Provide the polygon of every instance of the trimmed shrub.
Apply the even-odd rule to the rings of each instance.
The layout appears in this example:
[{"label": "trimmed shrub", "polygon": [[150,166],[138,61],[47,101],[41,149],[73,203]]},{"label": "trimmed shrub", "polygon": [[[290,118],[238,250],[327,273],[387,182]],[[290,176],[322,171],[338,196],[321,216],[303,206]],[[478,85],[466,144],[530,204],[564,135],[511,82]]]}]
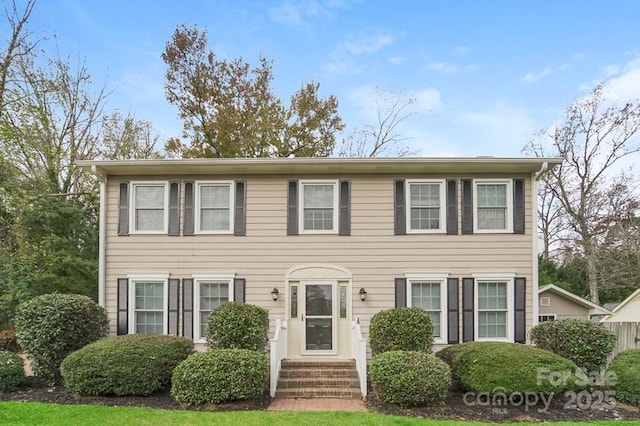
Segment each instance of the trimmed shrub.
[{"label": "trimmed shrub", "polygon": [[380,311],[372,317],[369,330],[370,344],[373,355],[389,351],[410,351],[429,352],[433,344],[433,326],[428,315],[424,310],[415,307],[411,308],[405,308],[404,307]]},{"label": "trimmed shrub", "polygon": [[11,391],[17,388],[23,381],[25,377],[24,370],[24,363],[22,358],[13,352],[7,351],[0,351],[0,391]]},{"label": "trimmed shrub", "polygon": [[61,364],[61,372],[66,386],[71,390],[82,395],[149,395],[167,386],[170,382],[173,369],[193,352],[193,342],[189,338],[166,335],[146,335],[138,334],[105,338],[86,346],[68,356]]},{"label": "trimmed shrub", "polygon": [[602,325],[587,320],[573,319],[564,319],[562,320],[543,322],[531,329],[531,340],[538,347],[547,350],[571,360],[589,373],[595,372],[599,373],[601,368],[606,364],[607,358],[611,355],[617,337]]},{"label": "trimmed shrub", "polygon": [[[452,367],[455,358],[459,352],[467,343],[463,343],[461,344],[455,344],[447,346],[435,352],[435,356],[445,362],[448,366]],[[462,388],[459,377],[457,375],[457,371],[451,369],[452,389],[458,389],[458,390]]]},{"label": "trimmed shrub", "polygon": [[178,402],[194,405],[206,403],[218,403],[258,398],[266,392],[269,384],[269,362],[267,356],[258,352],[244,349],[219,349],[192,355],[177,366],[173,372],[171,394]]},{"label": "trimmed shrub", "polygon": [[615,397],[617,401],[624,402],[636,405],[640,405],[640,349],[631,349],[618,354],[607,369],[606,377],[615,377],[615,383],[610,383],[611,387],[615,392]]},{"label": "trimmed shrub", "polygon": [[248,304],[231,302],[223,304],[213,311],[208,317],[206,337],[207,344],[210,349],[246,349],[265,353],[268,342],[269,319],[268,310],[259,306]]},{"label": "trimmed shrub", "polygon": [[52,382],[60,382],[59,366],[63,359],[70,353],[105,336],[108,330],[107,312],[87,296],[68,294],[46,294],[34,298],[19,307],[14,321],[21,346],[32,360],[32,368],[36,376],[40,376]]},{"label": "trimmed shrub", "polygon": [[451,382],[450,368],[447,364],[433,355],[422,352],[412,351],[389,351],[377,355],[373,358],[370,369],[370,374],[373,394],[380,402],[396,404],[402,406],[411,406],[435,404],[444,402],[447,397]]},{"label": "trimmed shrub", "polygon": [[451,366],[454,375],[458,378],[464,390],[493,393],[500,392],[507,394],[515,392],[531,392],[548,394],[577,389],[587,385],[588,380],[585,374],[571,361],[560,356],[539,348],[516,343],[498,342],[470,342],[459,345]]},{"label": "trimmed shrub", "polygon": [[20,347],[17,338],[15,329],[11,329],[1,330],[0,333],[0,351],[20,352]]}]

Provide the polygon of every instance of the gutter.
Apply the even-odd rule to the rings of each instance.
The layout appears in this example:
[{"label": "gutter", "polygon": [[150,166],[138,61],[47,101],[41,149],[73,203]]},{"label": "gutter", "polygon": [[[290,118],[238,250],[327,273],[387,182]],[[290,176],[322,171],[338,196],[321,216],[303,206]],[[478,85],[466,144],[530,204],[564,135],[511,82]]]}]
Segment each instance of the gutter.
[{"label": "gutter", "polygon": [[539,298],[538,294],[539,288],[539,276],[538,257],[539,253],[538,242],[538,230],[537,225],[538,221],[537,198],[538,193],[537,186],[537,182],[541,176],[549,170],[549,164],[546,160],[542,164],[540,169],[532,174],[532,201],[531,199],[533,213],[532,234],[532,251],[533,255],[532,264],[532,316],[532,328],[538,324],[539,308]]},{"label": "gutter", "polygon": [[106,271],[105,267],[106,263],[106,194],[106,176],[98,171],[96,166],[94,163],[91,167],[91,173],[98,179],[99,183],[99,243],[98,266],[98,304],[103,307],[105,307],[106,277]]}]

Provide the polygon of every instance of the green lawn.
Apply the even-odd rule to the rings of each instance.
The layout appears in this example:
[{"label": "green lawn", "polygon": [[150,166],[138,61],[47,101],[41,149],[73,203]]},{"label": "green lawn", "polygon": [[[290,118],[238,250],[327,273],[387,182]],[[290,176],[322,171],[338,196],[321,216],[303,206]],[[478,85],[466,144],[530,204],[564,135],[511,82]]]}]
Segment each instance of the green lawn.
[{"label": "green lawn", "polygon": [[[89,405],[62,405],[38,403],[12,402],[0,402],[0,425],[98,425],[102,426],[149,425],[157,426],[172,425],[272,425],[276,426],[289,425],[325,425],[329,426],[374,425],[425,425],[425,419],[393,416],[371,413],[327,412],[268,412],[264,411],[206,412],[171,410],[161,410],[132,407],[113,407]],[[429,421],[429,425],[486,425],[485,423],[449,421]],[[588,425],[608,426],[621,425],[640,425],[640,421],[630,422],[611,421],[607,422],[592,422]],[[578,423],[557,422],[554,426],[567,425],[574,426]],[[518,423],[518,425],[525,425],[528,423]]]}]

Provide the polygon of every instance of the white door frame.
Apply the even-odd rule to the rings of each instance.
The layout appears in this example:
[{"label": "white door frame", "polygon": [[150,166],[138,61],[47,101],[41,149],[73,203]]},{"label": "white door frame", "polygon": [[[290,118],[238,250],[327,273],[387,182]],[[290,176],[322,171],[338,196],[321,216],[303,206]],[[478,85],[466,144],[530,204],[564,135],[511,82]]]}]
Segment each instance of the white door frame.
[{"label": "white door frame", "polygon": [[[338,282],[334,280],[306,280],[300,282],[299,301],[301,320],[301,353],[303,355],[336,355],[338,352],[337,344],[338,344],[337,334],[338,332],[337,325],[339,305],[337,300],[338,294]],[[307,286],[313,285],[331,285],[331,295],[332,299],[331,304],[331,349],[327,350],[317,349],[313,350],[307,348],[307,321],[309,318],[306,311]],[[312,319],[319,318],[327,318],[327,316],[312,316]]]}]

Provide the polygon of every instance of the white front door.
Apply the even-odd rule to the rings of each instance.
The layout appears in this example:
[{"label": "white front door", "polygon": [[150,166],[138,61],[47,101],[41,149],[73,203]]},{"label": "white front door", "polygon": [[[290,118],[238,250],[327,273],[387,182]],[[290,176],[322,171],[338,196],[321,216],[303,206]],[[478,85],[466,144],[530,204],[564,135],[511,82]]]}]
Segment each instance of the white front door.
[{"label": "white front door", "polygon": [[301,307],[302,337],[301,341],[302,345],[301,352],[308,355],[337,354],[337,304],[336,283],[326,282],[303,282],[301,286]]}]

